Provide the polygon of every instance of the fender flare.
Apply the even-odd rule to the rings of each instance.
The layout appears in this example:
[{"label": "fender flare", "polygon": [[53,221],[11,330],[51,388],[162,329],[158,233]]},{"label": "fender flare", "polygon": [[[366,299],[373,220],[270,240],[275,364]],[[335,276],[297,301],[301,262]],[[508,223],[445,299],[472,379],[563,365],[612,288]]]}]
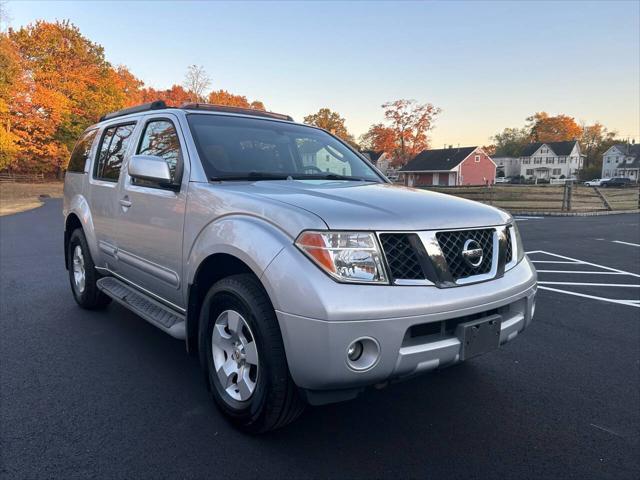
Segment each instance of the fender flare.
[{"label": "fender flare", "polygon": [[[272,261],[285,247],[293,243],[294,239],[271,223],[264,219],[244,214],[233,214],[215,220],[204,227],[196,237],[186,257],[184,277],[189,285],[193,284],[200,267],[206,259],[215,254],[228,254],[245,263],[259,279]],[[277,308],[277,299],[271,294],[274,292],[267,291],[274,307]]]},{"label": "fender flare", "polygon": [[83,229],[89,248],[92,257],[95,261],[99,256],[98,246],[95,234],[93,219],[91,213],[90,207],[86,199],[83,195],[77,194],[70,200],[68,208],[65,215],[65,236],[66,234],[66,226],[70,215],[74,214],[79,220]]}]

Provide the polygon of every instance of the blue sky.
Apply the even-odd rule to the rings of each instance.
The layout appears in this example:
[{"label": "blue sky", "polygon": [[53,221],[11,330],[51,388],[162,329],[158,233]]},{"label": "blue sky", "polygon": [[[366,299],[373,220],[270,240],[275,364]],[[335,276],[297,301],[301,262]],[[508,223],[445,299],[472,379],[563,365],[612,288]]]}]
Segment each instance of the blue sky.
[{"label": "blue sky", "polygon": [[297,121],[326,105],[346,117],[349,130],[357,136],[382,119],[382,102],[409,97],[444,109],[432,133],[433,145],[453,144],[470,145],[490,143],[489,137],[505,127],[523,125],[526,117],[537,111],[568,114],[588,123],[598,120],[626,137],[640,138],[640,1],[566,2],[461,2],[269,2],[249,3],[199,2],[42,2],[10,1],[7,5],[14,29],[38,19],[71,19],[87,37],[103,45],[109,62],[127,65],[134,74],[156,89],[182,82],[188,64],[202,64],[213,79],[213,86],[263,101],[269,110],[292,114]]}]

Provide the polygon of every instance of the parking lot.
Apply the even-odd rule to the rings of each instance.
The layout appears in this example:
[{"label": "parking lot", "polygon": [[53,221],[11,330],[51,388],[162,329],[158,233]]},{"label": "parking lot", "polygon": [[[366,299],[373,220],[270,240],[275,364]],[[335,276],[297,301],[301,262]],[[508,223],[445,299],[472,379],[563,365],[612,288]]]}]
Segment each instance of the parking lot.
[{"label": "parking lot", "polygon": [[352,402],[309,409],[301,419],[284,429],[254,438],[234,430],[222,419],[211,402],[196,358],[187,355],[182,344],[115,304],[102,312],[83,312],[74,304],[63,263],[61,200],[49,200],[42,208],[0,219],[0,475],[4,478],[382,478],[640,478],[640,222],[637,214],[590,217],[518,217],[526,249],[539,272],[540,288],[535,319],[530,329],[503,348],[462,365],[369,392]]}]

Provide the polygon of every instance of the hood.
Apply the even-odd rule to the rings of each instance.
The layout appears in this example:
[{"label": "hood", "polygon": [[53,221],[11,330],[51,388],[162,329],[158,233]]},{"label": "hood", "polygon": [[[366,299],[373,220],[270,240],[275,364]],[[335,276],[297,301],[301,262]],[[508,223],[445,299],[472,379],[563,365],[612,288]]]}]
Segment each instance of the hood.
[{"label": "hood", "polygon": [[247,194],[268,198],[299,207],[320,216],[331,230],[406,230],[404,231],[478,227],[503,224],[509,221],[510,215],[498,209],[479,203],[444,194],[389,184],[366,183],[350,181],[259,181],[237,186]]}]

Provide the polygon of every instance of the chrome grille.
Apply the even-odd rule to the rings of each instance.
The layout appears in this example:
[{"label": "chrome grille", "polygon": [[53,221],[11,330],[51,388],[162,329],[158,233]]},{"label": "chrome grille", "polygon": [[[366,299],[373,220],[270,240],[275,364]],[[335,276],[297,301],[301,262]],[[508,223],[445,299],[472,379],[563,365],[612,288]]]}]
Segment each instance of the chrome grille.
[{"label": "chrome grille", "polygon": [[[489,273],[492,269],[494,229],[481,229],[475,230],[449,231],[436,233],[436,237],[446,261],[450,274],[454,281],[471,276],[485,274]],[[469,264],[464,258],[462,254],[466,240],[474,240],[479,244],[483,251],[483,257],[481,263],[476,267]]]},{"label": "chrome grille", "polygon": [[411,235],[417,240],[418,236],[415,234],[397,233],[386,233],[380,235],[380,240],[385,254],[392,279],[399,279],[416,280],[426,278],[419,261],[417,253],[411,243]]}]

